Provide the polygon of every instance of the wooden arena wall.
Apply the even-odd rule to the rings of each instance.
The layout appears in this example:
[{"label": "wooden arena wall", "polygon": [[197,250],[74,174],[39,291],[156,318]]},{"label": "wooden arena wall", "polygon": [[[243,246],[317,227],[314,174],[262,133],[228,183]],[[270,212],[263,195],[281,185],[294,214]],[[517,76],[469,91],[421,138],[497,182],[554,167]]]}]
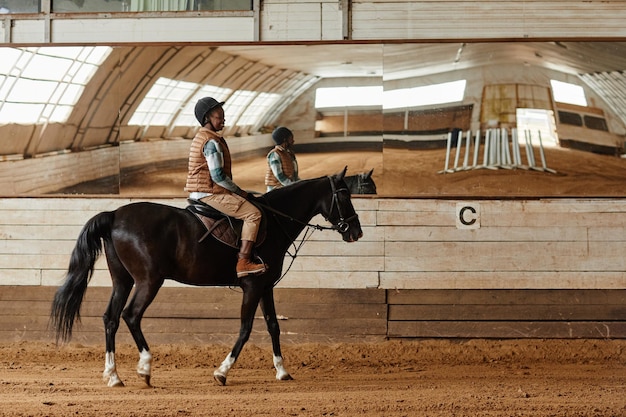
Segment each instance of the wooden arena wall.
[{"label": "wooden arena wall", "polygon": [[[304,246],[275,294],[284,341],[317,341],[374,340],[386,338],[626,338],[626,205],[624,199],[458,200],[355,198],[354,203],[363,225],[364,237],[357,243],[343,243],[335,232],[319,231]],[[0,198],[0,341],[54,340],[47,326],[52,296],[63,277],[74,242],[84,222],[92,215],[134,201],[122,198]],[[237,288],[195,288],[168,282],[148,310],[144,322],[147,337],[154,343],[178,342],[195,343],[233,341],[238,331],[241,294]],[[84,343],[100,343],[103,339],[101,317],[110,294],[110,281],[104,260],[100,258],[83,306],[82,325],[76,329],[75,340]],[[252,340],[265,343],[268,339],[259,311]],[[186,202],[182,199],[157,201],[182,207]],[[128,332],[123,325],[119,340],[130,342]]]},{"label": "wooden arena wall", "polygon": [[[333,0],[305,1],[291,0],[265,0],[258,13],[251,11],[218,12],[211,14],[188,14],[180,18],[168,18],[166,13],[142,13],[140,18],[120,13],[94,13],[88,16],[90,24],[85,24],[85,14],[53,13],[45,18],[33,19],[29,16],[7,16],[6,20],[14,24],[0,25],[0,39],[6,43],[45,43],[51,40],[56,43],[114,43],[159,42],[219,42],[334,41],[347,39],[359,41],[413,39],[484,39],[505,38],[509,39],[600,38],[622,37],[626,33],[623,24],[625,13],[622,1],[546,0],[513,1],[509,0],[422,0],[354,0],[349,2]],[[154,30],[166,24],[170,30],[165,31]]]}]

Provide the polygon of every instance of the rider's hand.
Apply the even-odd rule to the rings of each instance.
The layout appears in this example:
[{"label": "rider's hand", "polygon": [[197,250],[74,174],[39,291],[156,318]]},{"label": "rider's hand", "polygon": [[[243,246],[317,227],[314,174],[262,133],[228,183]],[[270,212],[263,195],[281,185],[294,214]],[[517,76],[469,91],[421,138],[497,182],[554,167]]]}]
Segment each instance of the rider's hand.
[{"label": "rider's hand", "polygon": [[240,196],[245,199],[249,201],[253,198],[253,196],[252,194],[247,192],[244,190],[241,189],[236,193]]}]

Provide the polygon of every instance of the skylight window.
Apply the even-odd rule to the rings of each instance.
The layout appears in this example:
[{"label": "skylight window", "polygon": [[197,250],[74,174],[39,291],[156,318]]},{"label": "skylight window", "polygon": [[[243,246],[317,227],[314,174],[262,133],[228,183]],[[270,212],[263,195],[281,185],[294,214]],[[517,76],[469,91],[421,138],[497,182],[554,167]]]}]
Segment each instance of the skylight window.
[{"label": "skylight window", "polygon": [[252,102],[256,95],[256,93],[252,91],[244,90],[238,90],[231,95],[224,106],[225,115],[227,116],[227,125],[231,126],[237,124],[241,116],[244,112],[250,103]]},{"label": "skylight window", "polygon": [[384,92],[384,109],[415,107],[458,102],[463,100],[466,84],[466,79],[456,81],[404,89],[389,90]]},{"label": "skylight window", "polygon": [[197,86],[195,83],[191,83],[173,80],[161,77],[157,80],[148,92],[134,113],[129,122],[129,125],[156,125],[165,126],[170,124],[173,118],[178,112],[182,104],[194,93]]},{"label": "skylight window", "polygon": [[85,87],[99,66],[111,51],[110,47],[33,47],[29,48],[0,48],[0,124],[17,123],[29,124],[62,123],[67,120]]},{"label": "skylight window", "polygon": [[260,119],[266,113],[278,102],[281,97],[279,94],[265,93],[259,93],[245,110],[239,119],[237,125],[255,125]]},{"label": "skylight window", "polygon": [[339,87],[319,88],[316,90],[315,105],[316,108],[331,108],[348,107],[371,106],[382,106],[383,98],[383,86],[362,86],[360,87]]},{"label": "skylight window", "polygon": [[557,103],[558,102],[582,106],[587,106],[587,101],[585,95],[584,90],[581,86],[569,83],[559,81],[555,80],[550,80],[554,99]]}]

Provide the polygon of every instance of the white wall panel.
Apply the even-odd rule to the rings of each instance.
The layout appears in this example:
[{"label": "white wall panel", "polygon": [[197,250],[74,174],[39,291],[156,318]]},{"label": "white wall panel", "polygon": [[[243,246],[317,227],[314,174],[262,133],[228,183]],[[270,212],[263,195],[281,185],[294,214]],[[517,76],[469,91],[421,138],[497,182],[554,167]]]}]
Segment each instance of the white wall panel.
[{"label": "white wall panel", "polygon": [[3,33],[0,39],[7,40],[7,38],[14,43],[42,43],[46,42],[46,32],[44,19],[40,20],[19,20],[11,22],[11,26],[10,33],[7,33],[7,26],[8,20],[4,20],[3,24],[1,25]]},{"label": "white wall panel", "polygon": [[339,2],[317,2],[296,2],[284,3],[266,2],[261,17],[261,41],[268,41],[326,40],[341,40],[342,28],[342,21],[339,9]]},{"label": "white wall panel", "polygon": [[501,37],[512,38],[587,36],[595,37],[604,36],[613,37],[626,35],[626,29],[622,23],[626,15],[626,8],[623,2],[608,2],[604,3],[581,1],[449,1],[354,1],[352,8],[352,40],[417,39],[457,39],[461,38],[484,39]]},{"label": "white wall panel", "polygon": [[213,42],[226,41],[254,41],[254,22],[252,17],[199,17],[191,18],[109,19],[69,20],[53,20],[51,42],[60,43],[70,43],[79,40],[83,43],[100,42],[122,42],[126,43],[149,42],[198,42],[209,41]]}]

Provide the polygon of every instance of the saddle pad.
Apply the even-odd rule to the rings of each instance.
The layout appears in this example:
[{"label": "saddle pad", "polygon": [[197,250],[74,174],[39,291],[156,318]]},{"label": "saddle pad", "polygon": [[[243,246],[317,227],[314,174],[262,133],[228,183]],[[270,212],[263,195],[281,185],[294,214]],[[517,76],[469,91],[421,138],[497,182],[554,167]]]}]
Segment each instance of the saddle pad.
[{"label": "saddle pad", "polygon": [[239,249],[239,236],[235,231],[233,227],[226,216],[218,219],[207,217],[190,210],[203,225],[205,227],[206,231],[199,240],[199,243],[203,241],[207,236],[211,235],[219,241],[236,249]]}]

